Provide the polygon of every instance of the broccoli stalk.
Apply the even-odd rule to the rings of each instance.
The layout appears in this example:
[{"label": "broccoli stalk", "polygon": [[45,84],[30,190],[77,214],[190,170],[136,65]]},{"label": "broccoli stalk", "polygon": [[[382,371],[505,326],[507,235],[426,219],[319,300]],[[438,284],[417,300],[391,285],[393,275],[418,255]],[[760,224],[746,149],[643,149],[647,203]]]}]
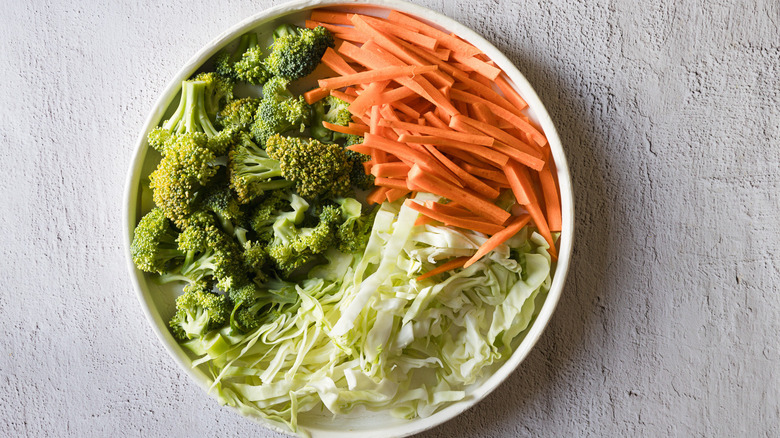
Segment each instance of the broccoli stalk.
[{"label": "broccoli stalk", "polygon": [[239,136],[240,142],[229,152],[229,160],[230,186],[235,192],[240,203],[245,204],[262,195],[267,191],[279,189],[291,186],[292,182],[281,178],[282,172],[278,161],[269,157],[267,153],[250,139],[247,134],[242,132]]}]

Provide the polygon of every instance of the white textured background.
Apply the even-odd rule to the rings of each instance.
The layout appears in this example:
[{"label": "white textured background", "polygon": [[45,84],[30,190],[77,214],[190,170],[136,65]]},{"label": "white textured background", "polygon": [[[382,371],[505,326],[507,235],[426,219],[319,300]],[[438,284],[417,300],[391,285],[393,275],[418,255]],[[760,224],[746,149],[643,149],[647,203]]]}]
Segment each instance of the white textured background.
[{"label": "white textured background", "polygon": [[[574,261],[560,305],[541,341],[515,374],[481,404],[423,437],[606,436],[775,436],[780,428],[780,211],[780,4],[774,0],[738,1],[449,1],[418,1],[465,24],[490,39],[518,65],[547,105],[567,150],[575,187],[577,212]],[[166,83],[191,55],[228,26],[274,3],[267,1],[102,2],[52,1],[5,1],[0,16],[0,135],[4,173],[0,181],[0,273],[5,279],[0,299],[0,436],[278,436],[216,404],[180,372],[151,332],[131,287],[122,246],[121,205],[125,175],[142,121]]]}]

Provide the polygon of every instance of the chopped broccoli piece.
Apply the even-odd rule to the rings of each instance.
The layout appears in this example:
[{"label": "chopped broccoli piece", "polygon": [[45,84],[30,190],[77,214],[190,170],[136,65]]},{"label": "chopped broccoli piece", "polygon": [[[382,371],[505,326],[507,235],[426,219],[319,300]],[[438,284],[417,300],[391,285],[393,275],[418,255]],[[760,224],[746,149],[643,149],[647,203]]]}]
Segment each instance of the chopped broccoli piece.
[{"label": "chopped broccoli piece", "polygon": [[262,195],[267,191],[288,187],[292,185],[290,181],[280,178],[282,174],[280,163],[276,160],[269,157],[266,151],[253,142],[245,132],[238,133],[239,141],[229,153],[229,162],[230,186],[236,192],[239,203],[245,204]]},{"label": "chopped broccoli piece", "polygon": [[257,33],[251,32],[241,36],[235,49],[231,52],[224,50],[218,54],[215,60],[215,71],[222,76],[237,79],[234,67],[235,63],[240,60],[249,47],[256,47],[258,43]]},{"label": "chopped broccoli piece", "polygon": [[161,274],[181,264],[185,257],[185,252],[179,250],[176,241],[179,233],[171,226],[170,222],[159,208],[154,208],[142,218],[135,229],[131,249],[132,260],[141,271]]},{"label": "chopped broccoli piece", "polygon": [[326,128],[322,124],[323,121],[342,126],[348,126],[352,119],[349,109],[349,103],[333,96],[329,96],[318,101],[312,106],[313,112],[313,120],[310,132],[312,137],[324,143],[332,143],[347,138],[348,134],[339,133]]},{"label": "chopped broccoli piece", "polygon": [[243,245],[246,241],[245,237],[246,231],[243,226],[244,220],[244,212],[241,211],[239,203],[231,191],[227,181],[223,180],[216,183],[212,183],[205,191],[201,204],[204,209],[215,214],[223,230],[228,234],[236,237],[239,243]]},{"label": "chopped broccoli piece", "polygon": [[279,76],[292,80],[301,78],[311,73],[320,62],[323,55],[328,47],[334,47],[334,38],[330,31],[321,26],[311,29],[302,28],[284,23],[274,31],[274,41],[271,47],[271,52],[265,60],[265,67],[272,75]]},{"label": "chopped broccoli piece", "polygon": [[277,190],[270,193],[269,195],[262,199],[252,212],[249,219],[249,224],[251,228],[256,234],[260,242],[266,243],[270,242],[273,237],[273,231],[272,227],[278,215],[291,205],[289,193],[281,190]]},{"label": "chopped broccoli piece", "polygon": [[192,79],[196,81],[201,81],[205,83],[204,96],[204,106],[206,113],[211,120],[215,120],[218,112],[222,108],[228,103],[233,100],[233,94],[234,82],[227,77],[224,77],[215,72],[205,72],[199,74]]},{"label": "chopped broccoli piece", "polygon": [[[297,291],[294,284],[278,280],[272,280],[262,286],[253,283],[249,283],[229,293],[234,305],[230,317],[230,324],[232,329],[241,333],[245,333],[254,329],[266,322],[274,319],[278,314],[278,306],[295,303],[297,299]],[[277,306],[276,312],[273,307]]]},{"label": "chopped broccoli piece", "polygon": [[295,97],[287,88],[289,81],[281,77],[275,77],[268,80],[263,87],[263,96],[258,107],[255,117],[255,122],[250,128],[254,141],[264,148],[268,139],[275,134],[280,134],[294,130],[301,132],[311,124],[311,107],[307,104],[302,96]]},{"label": "chopped broccoli piece", "polygon": [[185,292],[176,299],[176,312],[169,324],[175,337],[179,340],[186,340],[205,335],[209,332],[219,328],[228,323],[232,309],[232,304],[226,295],[221,295],[211,292],[204,282],[193,283],[185,288]]},{"label": "chopped broccoli piece", "polygon": [[271,75],[267,71],[263,62],[265,57],[261,49],[258,45],[257,33],[249,33],[242,36],[236,49],[231,53],[224,52],[219,55],[216,60],[216,71],[221,75],[256,85],[261,85],[266,82]]},{"label": "chopped broccoli piece", "polygon": [[221,111],[217,113],[216,122],[219,126],[226,128],[234,128],[240,130],[248,130],[255,121],[255,116],[261,99],[249,98],[243,98],[234,100],[227,104]]},{"label": "chopped broccoli piece", "polygon": [[295,183],[297,193],[305,199],[312,200],[321,196],[345,196],[351,193],[350,175],[352,164],[348,158],[344,149],[339,144],[326,144],[314,139],[305,139],[275,135],[269,139],[266,145],[266,151],[270,157],[279,161],[282,177]]},{"label": "chopped broccoli piece", "polygon": [[375,217],[379,209],[375,207],[372,212],[366,215],[362,215],[362,206],[360,202],[352,198],[343,198],[336,200],[340,206],[341,222],[337,229],[336,234],[338,241],[338,250],[345,253],[354,253],[363,251],[369,239]]}]

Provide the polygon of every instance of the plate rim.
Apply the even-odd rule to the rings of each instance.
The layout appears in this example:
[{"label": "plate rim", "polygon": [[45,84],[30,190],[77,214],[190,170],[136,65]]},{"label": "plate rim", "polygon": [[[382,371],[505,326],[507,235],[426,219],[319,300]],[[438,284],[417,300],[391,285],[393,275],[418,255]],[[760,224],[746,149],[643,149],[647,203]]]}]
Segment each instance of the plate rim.
[{"label": "plate rim", "polygon": [[[407,423],[382,429],[382,436],[407,436],[425,431],[449,421],[487,397],[518,368],[536,344],[547,327],[561,297],[571,261],[574,235],[574,202],[571,178],[564,149],[548,111],[527,79],[507,56],[481,35],[467,26],[437,11],[402,0],[294,0],[259,11],[227,28],[199,49],[182,67],[167,84],[159,95],[142,125],[140,133],[135,142],[133,154],[126,178],[122,204],[125,255],[132,283],[145,316],[156,336],[168,353],[185,373],[212,398],[206,376],[200,369],[190,367],[191,361],[182,348],[173,338],[156,308],[152,308],[143,273],[136,269],[129,251],[137,214],[140,175],[148,149],[146,134],[157,125],[180,88],[181,81],[189,77],[205,62],[240,34],[267,21],[289,14],[325,6],[359,7],[364,6],[399,10],[440,26],[479,48],[505,72],[536,115],[550,145],[556,167],[561,199],[562,231],[559,238],[560,246],[558,261],[551,286],[538,314],[519,345],[493,375],[482,382],[472,396],[441,409],[429,417],[413,419]],[[360,436],[364,431],[337,431],[307,428],[317,436]],[[249,418],[277,432],[292,434],[289,430],[269,420],[244,415]]]}]

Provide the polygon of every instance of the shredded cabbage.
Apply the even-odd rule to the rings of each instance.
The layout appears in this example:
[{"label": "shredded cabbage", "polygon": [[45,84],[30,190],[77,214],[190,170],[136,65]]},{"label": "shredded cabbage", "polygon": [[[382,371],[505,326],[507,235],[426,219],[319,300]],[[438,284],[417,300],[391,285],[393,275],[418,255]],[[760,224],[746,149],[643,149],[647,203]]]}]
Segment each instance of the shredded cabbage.
[{"label": "shredded cabbage", "polygon": [[512,342],[527,328],[534,316],[536,296],[548,292],[551,282],[551,262],[544,239],[527,228],[472,266],[418,282],[415,277],[433,268],[438,261],[471,254],[487,239],[483,234],[436,226],[413,226],[418,213],[403,205],[385,203],[378,212],[366,250],[361,258],[332,251],[327,254],[332,269],[313,269],[310,279],[297,286],[298,301],[278,311],[278,318],[243,336],[232,336],[227,328],[184,344],[198,357],[193,363],[205,371],[220,402],[300,433],[297,415],[322,405],[334,414],[344,413],[359,405],[372,409],[390,409],[393,415],[405,418],[430,415],[445,405],[466,398],[466,387],[476,381],[488,366],[511,355]]}]

